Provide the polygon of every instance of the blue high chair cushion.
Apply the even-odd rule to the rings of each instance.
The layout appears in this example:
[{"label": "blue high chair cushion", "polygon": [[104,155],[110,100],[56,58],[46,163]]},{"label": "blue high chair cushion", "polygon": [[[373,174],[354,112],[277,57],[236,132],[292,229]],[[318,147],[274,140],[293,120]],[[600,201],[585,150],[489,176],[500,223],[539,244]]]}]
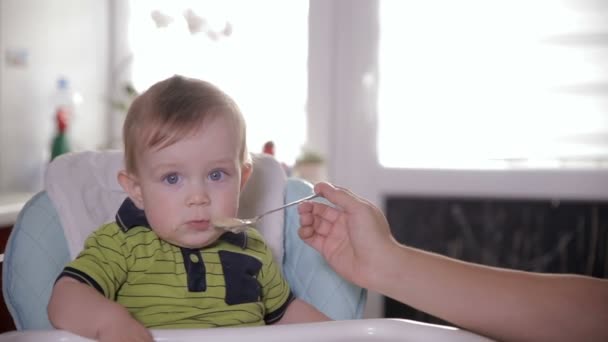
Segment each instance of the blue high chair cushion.
[{"label": "blue high chair cushion", "polygon": [[[70,258],[67,244],[57,212],[46,192],[42,191],[33,197],[25,206],[19,215],[8,242],[4,257],[3,272],[3,292],[6,304],[18,330],[53,329],[48,319],[46,309],[54,281]],[[297,208],[293,207],[285,211],[285,253],[283,261],[283,271],[296,296],[308,302],[333,319],[339,320],[361,318],[366,300],[366,291],[353,285],[340,277],[329,267],[318,253],[304,243],[297,235],[299,224]],[[312,189],[311,185],[299,179],[288,179],[285,191],[285,202],[291,201],[311,193]]]},{"label": "blue high chair cushion", "polygon": [[30,330],[53,329],[48,319],[46,308],[55,279],[70,259],[67,243],[56,211],[45,191],[37,194],[25,204],[17,219],[12,231],[5,250],[3,269],[3,293],[6,305],[13,318],[17,330]]}]

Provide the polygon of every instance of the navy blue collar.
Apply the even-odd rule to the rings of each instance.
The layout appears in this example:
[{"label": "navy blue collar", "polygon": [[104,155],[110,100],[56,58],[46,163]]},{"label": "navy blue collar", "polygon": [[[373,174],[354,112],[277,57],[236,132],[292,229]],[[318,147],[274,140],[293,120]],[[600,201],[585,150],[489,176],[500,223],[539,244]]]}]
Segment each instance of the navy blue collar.
[{"label": "navy blue collar", "polygon": [[[133,227],[140,226],[150,228],[150,224],[148,222],[144,211],[138,208],[128,196],[123,202],[117,212],[115,218],[116,222],[123,231],[126,232]],[[219,239],[240,247],[242,248],[246,248],[247,242],[247,236],[245,232],[236,234],[229,232],[225,232]]]}]

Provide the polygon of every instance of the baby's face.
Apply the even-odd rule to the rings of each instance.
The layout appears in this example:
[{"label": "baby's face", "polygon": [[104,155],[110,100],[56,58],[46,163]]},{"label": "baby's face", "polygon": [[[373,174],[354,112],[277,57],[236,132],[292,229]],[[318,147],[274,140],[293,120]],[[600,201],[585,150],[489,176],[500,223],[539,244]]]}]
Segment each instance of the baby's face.
[{"label": "baby's face", "polygon": [[144,210],[148,221],[159,237],[175,245],[190,248],[199,248],[212,244],[223,232],[210,224],[211,218],[222,217],[233,217],[237,214],[240,191],[242,186],[242,168],[240,158],[240,140],[238,130],[228,117],[220,116],[206,119],[204,124],[194,135],[188,136],[172,145],[159,150],[153,149],[145,151],[138,159],[138,168],[137,181],[140,188]]}]

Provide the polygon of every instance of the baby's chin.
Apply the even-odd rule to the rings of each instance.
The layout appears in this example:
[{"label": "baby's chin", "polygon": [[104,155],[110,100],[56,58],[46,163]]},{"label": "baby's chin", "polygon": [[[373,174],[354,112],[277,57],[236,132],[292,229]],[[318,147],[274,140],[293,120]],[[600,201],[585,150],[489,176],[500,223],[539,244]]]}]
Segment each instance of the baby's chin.
[{"label": "baby's chin", "polygon": [[204,240],[200,239],[197,242],[195,238],[189,241],[182,241],[170,242],[173,244],[179,247],[193,249],[199,249],[211,246],[215,244],[221,235],[221,234],[218,235]]}]

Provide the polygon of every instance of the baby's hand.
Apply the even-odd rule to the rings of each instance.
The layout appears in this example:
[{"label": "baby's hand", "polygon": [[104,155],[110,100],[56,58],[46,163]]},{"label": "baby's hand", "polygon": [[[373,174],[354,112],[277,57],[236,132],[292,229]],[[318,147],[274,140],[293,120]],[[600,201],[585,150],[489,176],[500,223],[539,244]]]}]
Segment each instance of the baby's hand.
[{"label": "baby's hand", "polygon": [[130,317],[122,317],[122,319],[115,321],[111,325],[99,330],[97,340],[101,342],[153,342],[154,340],[149,330],[138,321],[129,316]]}]

